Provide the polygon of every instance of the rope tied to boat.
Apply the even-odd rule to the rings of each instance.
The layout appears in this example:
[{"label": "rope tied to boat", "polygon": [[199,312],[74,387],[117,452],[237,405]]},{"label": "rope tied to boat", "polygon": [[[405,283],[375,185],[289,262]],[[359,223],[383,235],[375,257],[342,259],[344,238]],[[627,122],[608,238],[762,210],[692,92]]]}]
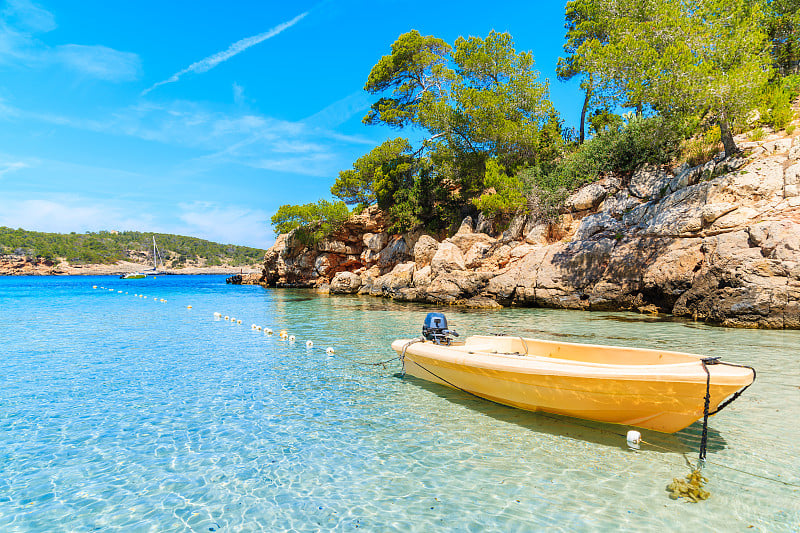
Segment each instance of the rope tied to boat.
[{"label": "rope tied to boat", "polygon": [[[699,455],[698,470],[704,466],[706,461],[707,441],[708,417],[719,412],[739,397],[756,380],[756,372],[754,368],[746,365],[740,365],[721,361],[721,357],[708,357],[701,359],[701,364],[706,376],[706,391],[704,399],[704,404],[703,427],[702,431]],[[729,398],[717,407],[713,412],[709,412],[710,402],[710,373],[708,369],[708,365],[723,365],[746,368],[752,371],[753,375],[753,380],[752,382],[736,392]]]},{"label": "rope tied to boat", "polygon": [[404,344],[402,351],[399,358],[402,366],[403,376],[405,373],[405,357],[408,347],[415,343],[422,342],[426,341],[424,337],[419,337],[421,338],[413,339]]},{"label": "rope tied to boat", "polygon": [[[702,488],[708,479],[701,474],[706,462],[708,433],[708,417],[719,412],[735,400],[755,381],[756,375],[755,369],[749,366],[723,362],[720,356],[702,358],[700,362],[706,375],[706,390],[704,398],[703,423],[697,467],[687,476],[685,481],[674,477],[673,482],[667,486],[673,499],[684,498],[694,503],[710,498],[710,493]],[[725,365],[751,369],[753,373],[753,381],[735,393],[712,412],[710,410],[710,383],[711,377],[708,365]]]}]

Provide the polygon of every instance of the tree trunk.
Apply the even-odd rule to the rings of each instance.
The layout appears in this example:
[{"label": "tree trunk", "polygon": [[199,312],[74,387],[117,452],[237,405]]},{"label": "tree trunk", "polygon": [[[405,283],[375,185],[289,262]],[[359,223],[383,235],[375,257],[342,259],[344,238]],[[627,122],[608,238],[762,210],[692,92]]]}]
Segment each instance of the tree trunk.
[{"label": "tree trunk", "polygon": [[731,156],[740,151],[736,145],[726,117],[722,115],[719,120],[720,132],[726,158]]},{"label": "tree trunk", "polygon": [[587,79],[582,82],[581,86],[585,91],[585,97],[582,108],[580,120],[579,139],[579,144],[583,144],[585,139],[585,126],[586,116],[593,92],[593,78],[591,74],[589,74]]},{"label": "tree trunk", "polygon": [[585,139],[585,119],[590,98],[591,94],[591,87],[587,87],[580,118],[579,144],[583,144]]}]

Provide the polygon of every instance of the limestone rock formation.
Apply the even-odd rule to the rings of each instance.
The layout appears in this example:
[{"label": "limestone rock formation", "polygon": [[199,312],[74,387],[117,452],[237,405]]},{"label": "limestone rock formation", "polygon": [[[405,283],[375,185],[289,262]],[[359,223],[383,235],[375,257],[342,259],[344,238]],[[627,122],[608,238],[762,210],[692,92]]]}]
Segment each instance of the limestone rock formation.
[{"label": "limestone rock formation", "polygon": [[266,255],[262,283],[280,286],[316,286],[330,283],[330,293],[363,294],[435,304],[458,304],[471,307],[530,306],[588,310],[638,310],[658,311],[729,326],[800,329],[800,137],[771,137],[762,142],[739,142],[751,154],[724,159],[720,156],[695,167],[684,165],[677,168],[646,167],[628,177],[610,175],[575,192],[566,202],[568,210],[557,224],[546,224],[518,215],[502,234],[494,233],[492,222],[480,217],[475,225],[469,216],[454,235],[446,238],[424,234],[390,235],[379,211],[372,207],[350,221],[339,232],[314,247],[300,244],[292,234],[280,236]]}]

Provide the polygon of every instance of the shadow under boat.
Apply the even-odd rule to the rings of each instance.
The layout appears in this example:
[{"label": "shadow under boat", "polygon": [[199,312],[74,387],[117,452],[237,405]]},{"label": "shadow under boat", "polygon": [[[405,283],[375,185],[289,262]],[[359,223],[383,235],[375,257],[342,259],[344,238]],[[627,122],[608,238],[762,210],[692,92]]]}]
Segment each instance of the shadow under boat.
[{"label": "shadow under boat", "polygon": [[[511,423],[530,431],[559,436],[565,436],[610,447],[627,448],[626,433],[632,427],[576,418],[543,412],[529,411],[508,406],[485,399],[473,396],[463,391],[447,387],[405,374],[397,373],[393,376],[449,401],[505,423]],[[702,419],[686,428],[673,434],[662,433],[640,428],[634,428],[641,433],[644,441],[641,446],[643,450],[667,453],[692,454],[699,450],[702,431]],[[707,452],[712,453],[722,451],[727,447],[727,442],[719,432],[709,426],[707,433]]]}]

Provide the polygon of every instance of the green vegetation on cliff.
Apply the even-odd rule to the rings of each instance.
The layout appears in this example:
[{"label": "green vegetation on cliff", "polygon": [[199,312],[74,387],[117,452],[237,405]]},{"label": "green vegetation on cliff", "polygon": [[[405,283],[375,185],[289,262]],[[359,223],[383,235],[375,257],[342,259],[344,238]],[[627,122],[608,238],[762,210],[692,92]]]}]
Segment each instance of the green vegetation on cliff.
[{"label": "green vegetation on cliff", "polygon": [[530,214],[542,220],[554,220],[569,192],[610,172],[628,174],[645,164],[703,163],[722,150],[728,157],[738,151],[733,135],[755,125],[783,130],[794,117],[791,103],[800,89],[800,0],[571,0],[565,6],[565,56],[559,60],[556,74],[559,80],[578,79],[585,96],[580,100],[581,119],[578,131],[565,127],[549,98],[549,82],[535,71],[533,53],[515,50],[511,35],[491,31],[487,37],[458,38],[452,45],[434,36],[424,36],[415,30],[402,34],[370,71],[364,89],[376,98],[363,123],[415,130],[416,146],[405,136],[387,140],[354,162],[352,168],[340,172],[330,192],[342,202],[320,202],[303,206],[282,206],[272,221],[279,233],[298,228],[308,242],[317,241],[336,229],[349,204],[359,209],[375,203],[387,214],[395,232],[424,227],[432,231],[452,230],[464,216],[482,213],[501,225],[515,214]]},{"label": "green vegetation on cliff", "polygon": [[72,263],[97,264],[108,264],[123,260],[136,261],[143,258],[152,256],[152,240],[154,235],[160,251],[172,267],[180,267],[189,262],[196,263],[202,260],[208,266],[227,264],[233,266],[247,266],[257,264],[263,260],[264,250],[236,245],[220,244],[197,238],[169,234],[133,232],[134,231],[112,232],[103,231],[80,234],[74,233],[66,234],[38,232],[0,227],[0,255],[23,255],[31,257],[41,257],[51,260],[62,258]]}]

